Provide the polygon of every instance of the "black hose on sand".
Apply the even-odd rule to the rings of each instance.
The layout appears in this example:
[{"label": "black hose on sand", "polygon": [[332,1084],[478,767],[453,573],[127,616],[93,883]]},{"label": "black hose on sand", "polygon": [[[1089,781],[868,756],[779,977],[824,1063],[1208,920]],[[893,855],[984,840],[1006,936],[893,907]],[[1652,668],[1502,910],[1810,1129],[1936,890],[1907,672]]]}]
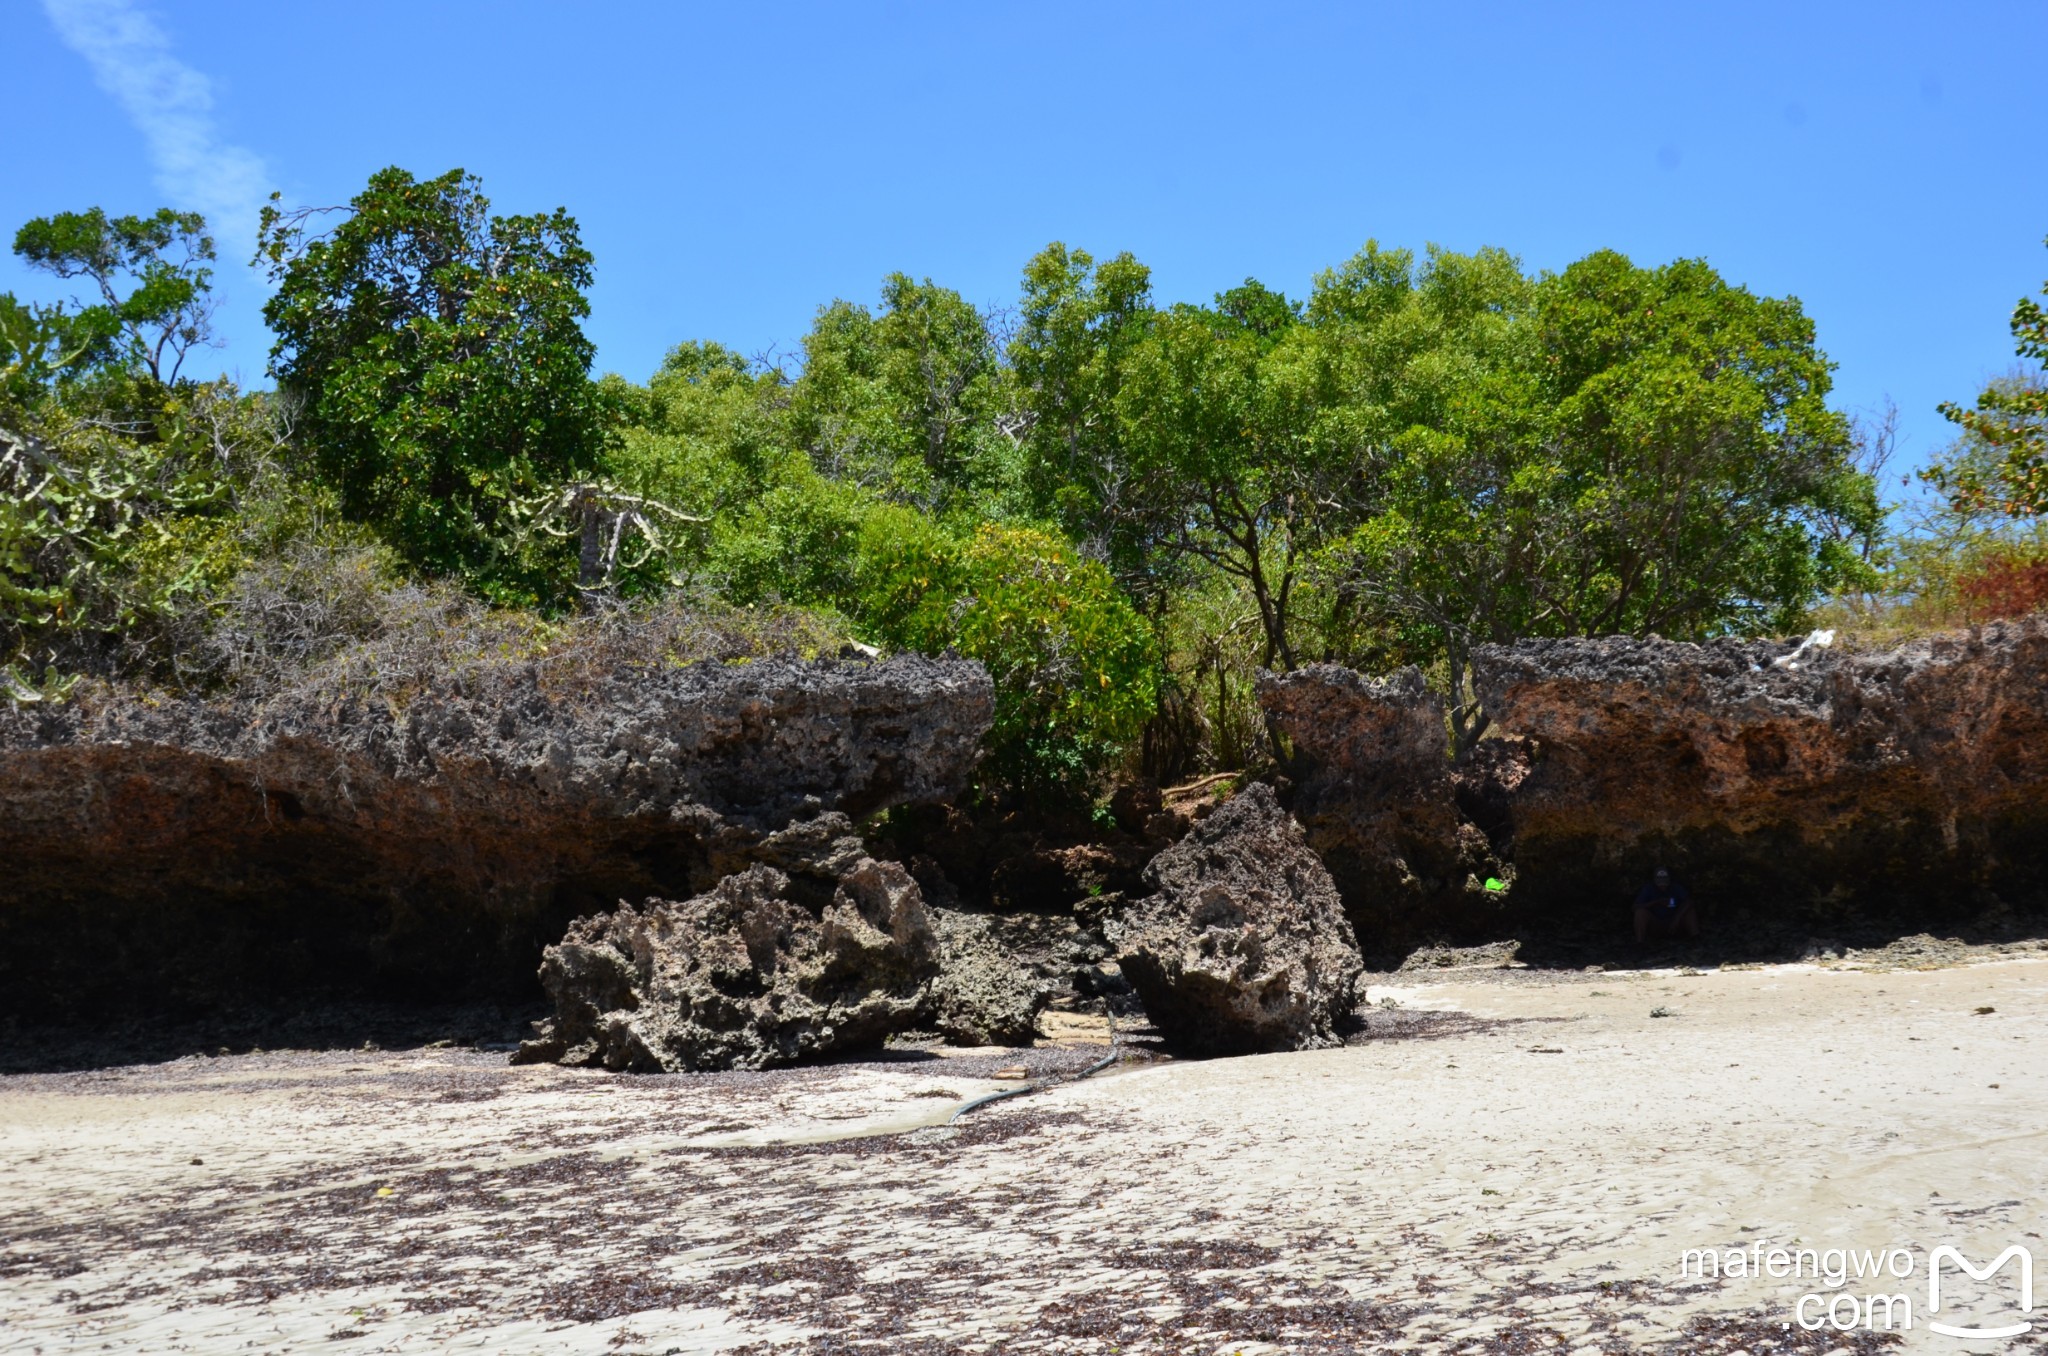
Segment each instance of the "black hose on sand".
[{"label": "black hose on sand", "polygon": [[1039,1091],[1063,1082],[1074,1082],[1087,1078],[1117,1062],[1122,1057],[1113,1014],[1110,1018],[1111,1028],[1111,1052],[1069,1079],[1051,1078],[992,1093],[967,1101],[955,1109],[947,1119],[947,1124],[952,1124],[971,1111],[990,1103]]}]

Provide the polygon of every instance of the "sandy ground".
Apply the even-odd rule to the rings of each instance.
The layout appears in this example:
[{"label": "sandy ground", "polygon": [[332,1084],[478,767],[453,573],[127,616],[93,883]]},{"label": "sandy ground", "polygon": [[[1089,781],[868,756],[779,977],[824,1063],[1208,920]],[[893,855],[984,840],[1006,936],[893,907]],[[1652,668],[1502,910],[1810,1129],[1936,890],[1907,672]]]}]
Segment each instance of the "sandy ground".
[{"label": "sandy ground", "polygon": [[[1382,977],[1364,1039],[1340,1050],[1203,1062],[1152,1062],[1061,1085],[941,1123],[1015,1053],[921,1056],[776,1074],[642,1078],[505,1064],[477,1051],[263,1054],[0,1080],[0,1352],[1353,1352],[2037,1351],[2039,1331],[2010,1342],[1942,1337],[1927,1322],[2008,1322],[2018,1304],[2012,1272],[1944,1288],[1942,1312],[1927,1313],[1926,1250],[1953,1242],[1980,1264],[2018,1243],[2048,1267],[2048,1068],[2038,1042],[2048,1010],[2048,958],[1922,970],[1803,966],[1567,974],[1469,969]],[[1869,1281],[1680,1277],[1684,1249],[1752,1247],[1905,1249],[1912,1277]],[[1793,1326],[1800,1294],[1909,1296],[1914,1329],[1890,1334]],[[1088,1049],[1031,1051],[1034,1073],[1070,1072],[1094,1056]]]}]

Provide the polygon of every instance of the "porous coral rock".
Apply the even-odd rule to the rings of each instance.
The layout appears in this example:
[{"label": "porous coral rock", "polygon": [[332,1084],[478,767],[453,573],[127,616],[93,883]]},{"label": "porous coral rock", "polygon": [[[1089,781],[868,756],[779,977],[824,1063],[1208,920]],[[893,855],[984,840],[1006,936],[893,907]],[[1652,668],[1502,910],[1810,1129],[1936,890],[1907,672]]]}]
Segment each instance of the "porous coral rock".
[{"label": "porous coral rock", "polygon": [[941,949],[940,972],[931,985],[929,1007],[935,1027],[950,1040],[961,1045],[1027,1046],[1035,1042],[1037,1017],[1059,987],[1044,964],[1035,964],[1031,937],[1032,925],[1054,921],[1041,915],[998,916],[944,909],[933,911]]},{"label": "porous coral rock", "polygon": [[427,676],[418,690],[387,697],[309,683],[267,698],[202,701],[103,691],[63,704],[0,709],[0,1011],[44,1016],[333,992],[441,999],[527,994],[537,957],[574,917],[629,899],[689,897],[760,859],[794,876],[795,893],[830,896],[854,820],[893,806],[945,802],[966,789],[992,716],[992,684],[980,664],[906,656],[872,664],[783,660],[615,670],[563,688],[541,660],[506,660],[470,673]]},{"label": "porous coral rock", "polygon": [[1378,680],[1336,665],[1318,664],[1283,674],[1262,674],[1257,685],[1258,701],[1294,746],[1289,807],[1336,883],[1362,947],[1390,967],[1416,945],[1471,939],[1498,921],[1501,905],[1483,883],[1506,872],[1487,834],[1469,822],[1460,807],[1463,788],[1449,760],[1444,704],[1412,667]]},{"label": "porous coral rock", "polygon": [[1313,1048],[1341,1044],[1340,1027],[1356,1005],[1363,963],[1334,883],[1296,825],[1265,784],[1252,784],[1199,822],[1180,843],[1157,855],[1145,874],[1155,893],[1129,906],[1114,930],[1119,966],[1141,997],[1150,1020],[1176,1045],[1199,1053],[1235,1053]]},{"label": "porous coral rock", "polygon": [[1741,916],[1794,928],[1935,916],[1963,922],[2013,906],[2041,908],[2048,879],[2048,617],[2037,615],[1868,652],[1796,648],[1788,641],[1686,643],[1630,638],[1535,640],[1479,649],[1474,666],[1479,693],[1498,725],[1534,740],[1539,756],[1510,796],[1518,905],[1536,921],[1612,925],[1654,865],[1668,864],[1687,882],[1709,922]]},{"label": "porous coral rock", "polygon": [[790,897],[790,877],[759,862],[682,903],[656,900],[575,921],[562,941],[546,949],[540,973],[556,1014],[514,1057],[519,1062],[551,1061],[637,1072],[760,1069],[874,1045],[914,1023],[926,983],[937,970],[937,942],[916,883],[900,865],[863,858],[850,865],[823,911],[815,912]]}]

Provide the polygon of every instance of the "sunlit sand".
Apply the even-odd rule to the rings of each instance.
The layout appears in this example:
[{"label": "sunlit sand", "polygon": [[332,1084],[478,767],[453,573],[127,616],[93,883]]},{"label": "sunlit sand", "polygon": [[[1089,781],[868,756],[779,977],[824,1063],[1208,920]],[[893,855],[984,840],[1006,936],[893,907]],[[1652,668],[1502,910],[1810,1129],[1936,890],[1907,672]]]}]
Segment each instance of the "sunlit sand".
[{"label": "sunlit sand", "polygon": [[[2048,1179],[2048,1076],[2030,1039],[2048,1014],[2048,960],[2011,954],[1987,963],[1928,970],[1810,966],[1590,973],[1478,970],[1381,977],[1363,1041],[1337,1051],[1136,1065],[993,1105],[946,1126],[957,1103],[995,1089],[1003,1051],[760,1074],[645,1078],[504,1064],[502,1055],[455,1050],[251,1055],[84,1073],[18,1076],[0,1086],[0,1204],[6,1237],[0,1351],[819,1351],[837,1340],[875,1351],[1824,1351],[1867,1348],[1875,1337],[1791,1323],[1811,1280],[1680,1276],[1686,1249],[1961,1247],[1986,1260],[2011,1242],[2038,1244]],[[1927,1329],[1925,1272],[1884,1285],[1915,1305],[1905,1350],[1965,1350]],[[1035,1073],[1072,1071],[1090,1050],[1034,1051]]]}]

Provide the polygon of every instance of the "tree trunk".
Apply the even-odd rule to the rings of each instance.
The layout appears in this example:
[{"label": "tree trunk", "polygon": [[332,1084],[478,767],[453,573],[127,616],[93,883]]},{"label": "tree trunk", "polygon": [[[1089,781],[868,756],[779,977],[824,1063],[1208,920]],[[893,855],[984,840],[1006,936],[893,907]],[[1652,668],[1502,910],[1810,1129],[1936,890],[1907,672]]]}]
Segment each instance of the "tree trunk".
[{"label": "tree trunk", "polygon": [[1460,757],[1474,747],[1490,724],[1490,717],[1482,708],[1475,694],[1467,695],[1470,672],[1470,658],[1463,643],[1454,641],[1449,648],[1450,712],[1453,758]]}]

